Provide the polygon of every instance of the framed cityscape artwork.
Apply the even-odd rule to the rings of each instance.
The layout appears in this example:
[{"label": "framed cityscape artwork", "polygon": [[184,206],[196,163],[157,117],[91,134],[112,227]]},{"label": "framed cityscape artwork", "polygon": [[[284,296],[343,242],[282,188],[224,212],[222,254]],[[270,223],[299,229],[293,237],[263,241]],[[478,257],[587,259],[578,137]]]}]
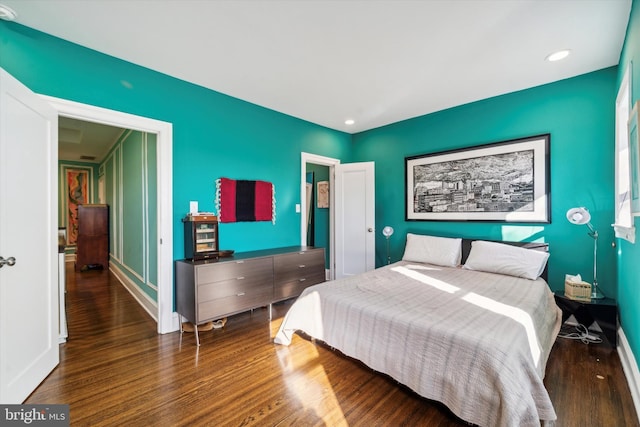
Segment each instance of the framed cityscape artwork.
[{"label": "framed cityscape artwork", "polygon": [[536,136],[461,149],[427,154],[405,158],[406,186],[406,220],[445,221],[491,221],[550,223],[550,209],[549,154],[550,134]]}]

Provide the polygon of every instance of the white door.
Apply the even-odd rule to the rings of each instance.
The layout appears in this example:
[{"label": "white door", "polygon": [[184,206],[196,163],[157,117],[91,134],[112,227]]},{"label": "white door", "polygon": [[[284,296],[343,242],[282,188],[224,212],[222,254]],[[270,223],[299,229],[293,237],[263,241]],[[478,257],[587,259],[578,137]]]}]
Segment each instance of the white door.
[{"label": "white door", "polygon": [[0,258],[0,311],[0,404],[22,403],[59,362],[58,329],[57,196],[57,112],[26,87],[0,68]]},{"label": "white door", "polygon": [[335,223],[336,239],[335,250],[336,278],[355,275],[375,268],[375,171],[373,162],[335,164]]}]

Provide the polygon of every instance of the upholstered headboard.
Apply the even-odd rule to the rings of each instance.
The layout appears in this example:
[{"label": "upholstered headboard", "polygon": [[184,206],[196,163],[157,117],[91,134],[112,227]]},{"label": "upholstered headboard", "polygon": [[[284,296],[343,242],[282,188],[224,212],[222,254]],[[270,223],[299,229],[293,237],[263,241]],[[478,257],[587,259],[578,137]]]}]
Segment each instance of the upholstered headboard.
[{"label": "upholstered headboard", "polygon": [[[501,241],[489,240],[497,243],[501,243],[525,248],[528,249],[541,251],[545,252],[549,252],[549,246],[547,243],[531,242],[523,242]],[[475,240],[485,240],[483,239],[462,239],[462,265],[467,261],[468,256],[471,249],[471,243]],[[548,282],[548,262],[541,276],[544,280]]]}]

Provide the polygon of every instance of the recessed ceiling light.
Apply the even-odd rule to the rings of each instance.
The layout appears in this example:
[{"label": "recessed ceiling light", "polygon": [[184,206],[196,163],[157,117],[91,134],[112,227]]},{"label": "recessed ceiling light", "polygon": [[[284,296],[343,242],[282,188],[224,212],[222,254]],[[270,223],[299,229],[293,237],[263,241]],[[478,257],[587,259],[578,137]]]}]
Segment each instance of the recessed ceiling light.
[{"label": "recessed ceiling light", "polygon": [[10,8],[2,4],[0,4],[0,19],[7,21],[14,21],[17,17],[17,13]]},{"label": "recessed ceiling light", "polygon": [[355,122],[356,121],[352,119],[348,119],[346,120],[345,121],[345,125],[353,125]]},{"label": "recessed ceiling light", "polygon": [[571,52],[571,50],[565,49],[566,50],[562,50],[552,53],[546,57],[546,60],[550,62],[558,61],[563,59],[567,57]]}]

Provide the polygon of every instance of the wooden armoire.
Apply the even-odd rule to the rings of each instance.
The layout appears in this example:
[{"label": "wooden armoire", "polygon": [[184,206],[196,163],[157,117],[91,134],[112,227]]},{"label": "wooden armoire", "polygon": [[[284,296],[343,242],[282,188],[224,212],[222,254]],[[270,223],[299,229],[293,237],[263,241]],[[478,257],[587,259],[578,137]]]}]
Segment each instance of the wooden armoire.
[{"label": "wooden armoire", "polygon": [[78,206],[78,228],[76,254],[76,261],[75,265],[76,271],[101,268],[107,269],[109,265],[109,209],[107,204],[84,204]]}]

